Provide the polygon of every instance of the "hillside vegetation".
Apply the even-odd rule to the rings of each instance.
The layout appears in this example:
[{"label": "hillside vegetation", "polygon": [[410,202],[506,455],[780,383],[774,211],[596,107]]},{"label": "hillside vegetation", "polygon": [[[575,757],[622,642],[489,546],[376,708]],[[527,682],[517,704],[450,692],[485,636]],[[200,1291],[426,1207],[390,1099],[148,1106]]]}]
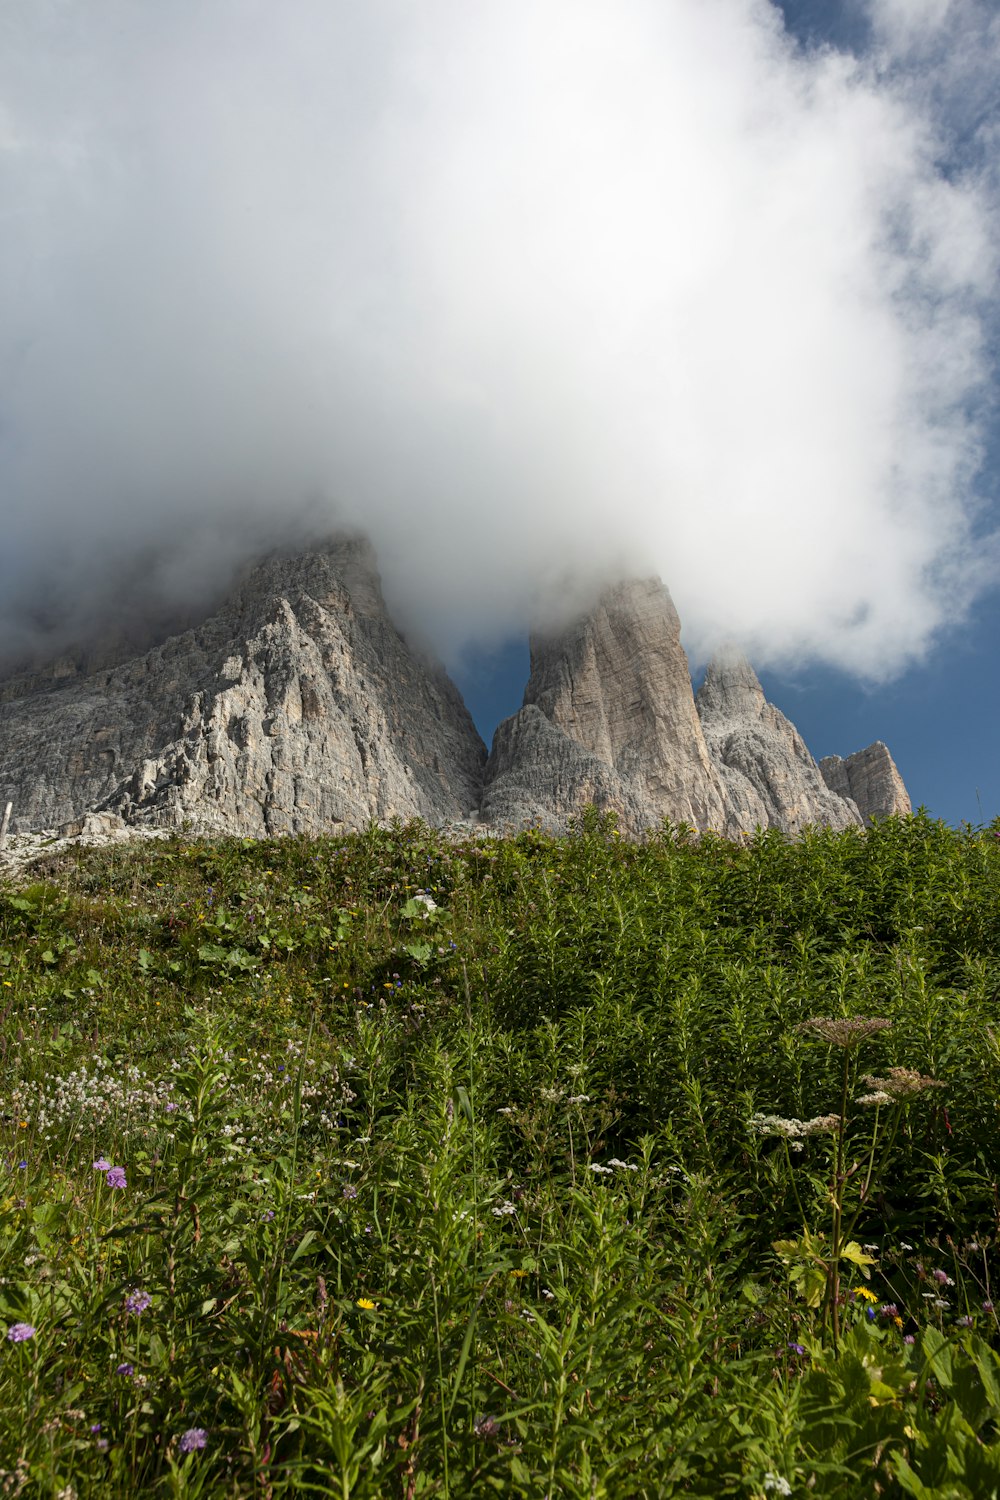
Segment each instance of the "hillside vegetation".
[{"label": "hillside vegetation", "polygon": [[185,838],[51,858],[0,891],[0,1261],[0,1495],[59,1496],[706,1496],[983,1497],[1000,1494],[1000,1324],[993,1304],[1000,1205],[1000,828],[955,831],[921,814],[863,831],[759,834],[743,846],[673,828],[632,844],[594,815],[568,838],[449,839],[418,823],[339,839],[200,842]]}]

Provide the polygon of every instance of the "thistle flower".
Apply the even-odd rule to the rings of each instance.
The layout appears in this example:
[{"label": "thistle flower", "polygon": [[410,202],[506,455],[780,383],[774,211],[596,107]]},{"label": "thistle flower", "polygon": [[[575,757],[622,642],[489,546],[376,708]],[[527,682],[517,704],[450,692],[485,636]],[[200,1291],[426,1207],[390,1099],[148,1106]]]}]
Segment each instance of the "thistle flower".
[{"label": "thistle flower", "polygon": [[105,1174],[105,1179],[108,1186],[114,1189],[124,1189],[127,1185],[127,1181],[125,1171],[122,1167],[112,1166]]},{"label": "thistle flower", "polygon": [[193,1428],[184,1432],[181,1436],[178,1443],[179,1451],[185,1454],[204,1449],[207,1443],[207,1433],[205,1429]]},{"label": "thistle flower", "polygon": [[812,1033],[832,1045],[850,1050],[874,1034],[891,1029],[892,1023],[889,1019],[876,1017],[813,1017],[801,1023],[796,1029],[801,1032]]},{"label": "thistle flower", "polygon": [[[915,1096],[931,1088],[941,1088],[945,1086],[942,1082],[928,1076],[920,1074],[918,1070],[901,1067],[889,1068],[887,1077],[864,1075],[864,1083],[880,1097],[878,1102],[898,1102]],[[866,1097],[857,1101],[863,1103],[867,1102]]]}]

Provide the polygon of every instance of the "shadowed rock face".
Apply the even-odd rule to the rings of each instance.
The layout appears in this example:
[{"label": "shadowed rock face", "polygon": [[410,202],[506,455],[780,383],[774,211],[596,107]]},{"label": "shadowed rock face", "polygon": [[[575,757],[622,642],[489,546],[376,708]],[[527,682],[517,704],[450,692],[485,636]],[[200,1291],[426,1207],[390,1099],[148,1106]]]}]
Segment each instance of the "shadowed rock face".
[{"label": "shadowed rock face", "polygon": [[457,691],[442,670],[412,653],[387,616],[370,547],[352,539],[290,559],[271,559],[257,568],[214,616],[135,659],[59,688],[50,678],[0,706],[0,798],[14,801],[16,830],[58,826],[92,808],[117,813],[130,823],[177,826],[188,820],[199,829],[252,835],[330,830],[414,815],[438,823],[465,817],[478,806],[486,752]]},{"label": "shadowed rock face", "polygon": [[531,640],[531,672],[522,710],[499,727],[487,767],[482,816],[490,822],[517,827],[538,819],[546,826],[559,827],[589,802],[618,815],[623,831],[634,832],[667,820],[722,830],[726,820],[725,790],[708,754],[694,702],[687,659],[680,642],[680,624],[668,591],[658,580],[627,581],[605,592],[592,611],[556,636]]},{"label": "shadowed rock face", "polygon": [[742,653],[730,652],[716,656],[710,663],[696,701],[709,753],[726,787],[730,824],[739,823],[741,831],[752,831],[756,826],[777,827],[794,834],[808,824],[823,824],[837,828],[861,824],[862,818],[848,791],[841,795],[827,784],[797,730],[779,710],[768,703],[754,671]]},{"label": "shadowed rock face", "polygon": [[873,818],[880,819],[896,814],[905,815],[911,812],[911,801],[888,748],[880,740],[842,760],[839,756],[825,757],[818,765],[827,785],[839,795],[853,799],[866,823]]}]

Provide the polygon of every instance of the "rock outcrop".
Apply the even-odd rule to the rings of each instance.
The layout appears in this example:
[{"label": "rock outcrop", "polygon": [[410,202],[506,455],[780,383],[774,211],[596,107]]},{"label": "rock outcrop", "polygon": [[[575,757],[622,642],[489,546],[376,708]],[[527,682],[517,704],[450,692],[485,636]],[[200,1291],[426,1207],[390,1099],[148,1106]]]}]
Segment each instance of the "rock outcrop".
[{"label": "rock outcrop", "polygon": [[558,829],[590,802],[617,815],[622,831],[633,833],[667,820],[720,829],[728,822],[725,788],[708,754],[694,702],[688,664],[680,639],[680,623],[667,589],[656,579],[624,583],[606,591],[592,610],[556,636],[531,639],[531,671],[521,711],[499,726],[487,768],[482,813],[485,820],[513,828],[536,822]]},{"label": "rock outcrop", "polygon": [[863,820],[881,819],[894,815],[906,815],[912,811],[909,796],[888,748],[880,740],[844,759],[836,755],[823,758],[818,766],[828,786],[840,796],[852,799],[857,806]]},{"label": "rock outcrop", "polygon": [[726,652],[712,659],[695,700],[709,754],[725,785],[730,823],[738,823],[741,831],[751,831],[756,827],[778,827],[795,834],[808,824],[823,824],[837,828],[861,824],[861,816],[850,790],[831,789],[795,727],[776,707],[768,703],[753,668],[740,652]]},{"label": "rock outcrop", "polygon": [[467,817],[479,804],[486,750],[458,693],[444,672],[410,650],[387,616],[370,547],[361,540],[346,540],[295,558],[272,558],[253,571],[226,604],[204,623],[127,662],[61,686],[50,676],[20,687],[20,695],[0,705],[0,801],[14,801],[16,831],[56,827],[93,810],[115,813],[130,824],[170,827],[189,822],[200,830],[254,835],[326,831],[416,815],[436,823]]},{"label": "rock outcrop", "polygon": [[127,661],[108,650],[0,681],[0,805],[13,801],[15,835],[60,828],[66,838],[118,839],[133,831],[178,828],[255,836],[338,831],[415,815],[435,825],[476,820],[506,830],[537,824],[559,831],[591,804],[615,815],[621,832],[636,835],[667,820],[736,837],[760,825],[795,833],[811,822],[841,828],[910,809],[904,786],[884,744],[817,766],[793,725],[768,702],[747,659],[733,652],[713,660],[695,700],[676,610],[659,580],[627,581],[605,591],[591,610],[557,634],[532,639],[530,676],[521,710],[499,726],[489,758],[457,691],[443,671],[411,649],[387,616],[371,548],[361,539],[347,539],[296,557],[272,557],[248,573],[226,601],[203,621]]}]

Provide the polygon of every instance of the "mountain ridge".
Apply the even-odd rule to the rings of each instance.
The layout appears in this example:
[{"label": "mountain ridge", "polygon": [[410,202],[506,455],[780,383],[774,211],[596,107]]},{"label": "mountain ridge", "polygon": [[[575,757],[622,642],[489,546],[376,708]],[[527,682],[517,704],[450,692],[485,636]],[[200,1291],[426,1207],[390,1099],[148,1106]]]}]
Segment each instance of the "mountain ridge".
[{"label": "mountain ridge", "polygon": [[441,666],[407,643],[386,610],[373,551],[365,538],[353,535],[292,555],[273,554],[245,574],[220,604],[200,622],[140,653],[88,672],[59,665],[0,681],[0,802],[13,801],[15,831],[60,827],[97,814],[143,829],[191,826],[201,831],[256,836],[333,831],[417,816],[436,824],[472,822],[503,830],[538,825],[561,830],[590,803],[616,815],[623,832],[636,836],[666,820],[737,837],[759,824],[795,833],[811,821],[843,828],[910,807],[901,777],[881,741],[844,759],[829,756],[819,767],[792,724],[766,700],[749,661],[735,652],[713,659],[696,698],[670,593],[658,579],[627,579],[603,591],[590,608],[562,629],[531,638],[531,670],[521,709],[498,726],[489,756],[457,689]]}]

